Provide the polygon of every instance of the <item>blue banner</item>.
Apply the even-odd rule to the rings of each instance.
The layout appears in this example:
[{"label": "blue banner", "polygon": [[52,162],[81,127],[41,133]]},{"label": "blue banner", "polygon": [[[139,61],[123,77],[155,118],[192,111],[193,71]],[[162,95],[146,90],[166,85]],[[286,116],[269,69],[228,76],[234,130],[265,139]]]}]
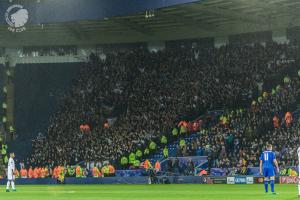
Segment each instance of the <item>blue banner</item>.
[{"label": "blue banner", "polygon": [[227,184],[253,184],[254,182],[254,177],[252,176],[235,176],[233,177],[227,177]]},{"label": "blue banner", "polygon": [[235,177],[235,184],[246,184],[247,183],[246,178],[247,177]]}]

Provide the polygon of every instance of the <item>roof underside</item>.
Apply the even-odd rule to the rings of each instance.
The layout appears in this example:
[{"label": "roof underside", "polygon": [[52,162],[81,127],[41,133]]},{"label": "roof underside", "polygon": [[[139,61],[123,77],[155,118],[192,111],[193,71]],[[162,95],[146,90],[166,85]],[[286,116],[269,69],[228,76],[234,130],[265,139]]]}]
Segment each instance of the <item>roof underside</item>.
[{"label": "roof underside", "polygon": [[155,11],[155,17],[149,18],[145,18],[145,13],[140,13],[129,16],[116,17],[108,19],[95,21],[80,21],[68,23],[62,23],[27,26],[27,31],[20,33],[12,33],[7,30],[7,26],[3,25],[0,26],[0,42],[1,46],[53,45],[65,45],[74,44],[83,45],[109,43],[132,42],[159,40],[169,40],[186,38],[205,37],[216,37],[235,34],[251,32],[273,30],[283,30],[290,27],[300,26],[299,14],[300,4],[299,0],[217,0],[207,0],[203,2],[187,4],[162,9]]}]

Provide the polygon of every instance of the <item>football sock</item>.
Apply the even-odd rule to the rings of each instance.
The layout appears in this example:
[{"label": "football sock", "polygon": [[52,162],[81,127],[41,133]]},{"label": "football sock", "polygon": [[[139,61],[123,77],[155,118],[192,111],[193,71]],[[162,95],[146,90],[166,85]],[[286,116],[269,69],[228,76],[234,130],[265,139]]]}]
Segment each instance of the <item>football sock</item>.
[{"label": "football sock", "polygon": [[267,193],[268,191],[268,181],[264,181],[265,192]]},{"label": "football sock", "polygon": [[275,181],[273,180],[271,180],[270,183],[272,193],[276,192],[275,191],[274,189],[275,187]]},{"label": "football sock", "polygon": [[11,181],[7,181],[7,185],[6,189],[9,190],[10,182]]}]

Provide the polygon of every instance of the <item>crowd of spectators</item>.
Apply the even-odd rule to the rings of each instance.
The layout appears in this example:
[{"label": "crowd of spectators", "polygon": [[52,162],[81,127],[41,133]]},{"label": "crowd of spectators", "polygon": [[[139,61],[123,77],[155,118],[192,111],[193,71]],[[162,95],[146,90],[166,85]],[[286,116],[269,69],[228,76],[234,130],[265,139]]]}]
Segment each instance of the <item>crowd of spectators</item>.
[{"label": "crowd of spectators", "polygon": [[[251,101],[260,96],[263,89],[273,77],[281,76],[294,67],[300,54],[297,46],[271,43],[266,45],[226,46],[219,48],[190,48],[168,49],[157,52],[150,52],[144,49],[108,53],[103,60],[94,55],[82,68],[78,77],[74,82],[73,87],[62,96],[60,109],[50,120],[46,138],[34,139],[32,156],[28,162],[36,166],[55,165],[67,163],[74,164],[81,161],[88,161],[103,162],[108,160],[113,163],[119,160],[122,156],[143,148],[152,140],[158,140],[162,134],[170,134],[172,128],[183,117],[196,116],[210,110],[219,109],[234,110],[238,108],[247,108],[252,104],[251,109],[243,109],[243,112],[227,113],[233,116],[228,118],[229,124],[211,127],[204,136],[195,141],[194,147],[210,148],[206,151],[211,160],[212,166],[227,166],[241,162],[240,158],[247,156],[248,165],[257,164],[257,156],[262,137],[257,136],[269,125],[270,115],[278,114],[296,100],[298,80],[292,80],[278,89],[277,93],[255,102]],[[115,123],[105,126],[108,118],[113,116],[117,118]],[[82,124],[89,126],[89,131],[79,130]],[[261,138],[252,141],[246,138]]]},{"label": "crowd of spectators", "polygon": [[[295,122],[284,119],[284,112],[289,113],[289,108],[295,108],[295,104],[300,96],[300,79],[297,75],[285,83],[275,91],[269,93],[265,97],[260,99],[260,102],[253,101],[249,109],[245,109],[230,111],[226,111],[220,118],[221,120],[216,124],[200,131],[199,136],[189,144],[179,149],[178,155],[183,156],[187,156],[196,155],[199,150],[203,155],[207,155],[209,159],[209,168],[215,167],[222,168],[234,168],[238,174],[247,174],[247,167],[255,167],[259,166],[259,158],[267,143],[273,144],[279,163],[281,167],[294,166],[298,164],[297,150],[300,140],[300,134],[299,130],[300,124],[300,119],[295,118]],[[279,124],[274,123],[273,117],[280,119]]]}]

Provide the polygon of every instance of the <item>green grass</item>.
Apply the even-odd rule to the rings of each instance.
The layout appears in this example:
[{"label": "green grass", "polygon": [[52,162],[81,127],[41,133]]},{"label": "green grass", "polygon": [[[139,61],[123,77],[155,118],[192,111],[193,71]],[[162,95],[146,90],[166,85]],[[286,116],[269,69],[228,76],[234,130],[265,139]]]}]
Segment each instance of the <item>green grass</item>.
[{"label": "green grass", "polygon": [[1,186],[0,195],[0,199],[7,200],[84,200],[82,199],[95,200],[97,199],[102,200],[153,200],[272,200],[298,200],[298,192],[297,185],[280,185],[276,185],[276,190],[279,194],[278,195],[266,194],[264,192],[263,185],[66,185],[44,186],[40,185],[32,186],[17,186],[17,192],[5,193],[5,186]]}]

